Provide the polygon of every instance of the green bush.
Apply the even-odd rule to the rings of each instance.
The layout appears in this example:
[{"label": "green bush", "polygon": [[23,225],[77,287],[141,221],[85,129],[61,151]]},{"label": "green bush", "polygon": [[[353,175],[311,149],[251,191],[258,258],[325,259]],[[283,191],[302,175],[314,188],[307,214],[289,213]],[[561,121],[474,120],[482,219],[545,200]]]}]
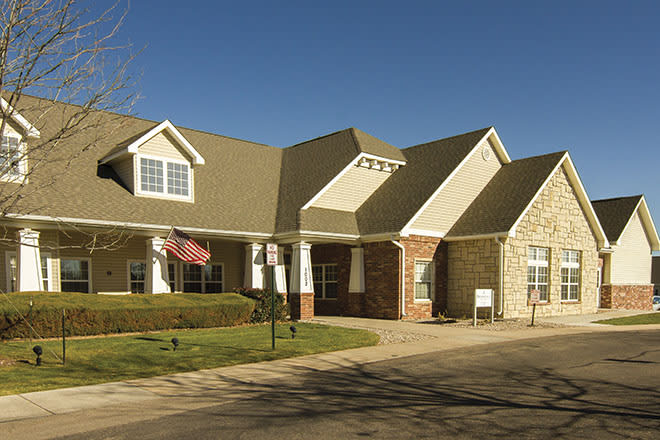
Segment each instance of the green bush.
[{"label": "green bush", "polygon": [[[263,323],[271,320],[271,306],[272,302],[270,290],[251,288],[241,288],[243,287],[234,289],[234,292],[251,299],[256,300],[255,307],[250,318],[250,323]],[[275,293],[275,321],[281,321],[285,320],[289,313],[289,309],[288,304],[285,304],[283,295]]]},{"label": "green bush", "polygon": [[[43,293],[21,294],[16,293],[8,296],[12,302],[40,336],[45,337],[61,337],[62,309],[66,309],[66,335],[91,335],[186,328],[203,328],[233,326],[248,323],[255,307],[256,302],[232,293],[207,295],[195,294],[133,295],[115,297],[102,295],[61,293]],[[28,325],[20,316],[13,306],[5,301],[0,308],[0,339],[26,338],[31,334]],[[30,310],[29,299],[33,299],[34,307]]]}]

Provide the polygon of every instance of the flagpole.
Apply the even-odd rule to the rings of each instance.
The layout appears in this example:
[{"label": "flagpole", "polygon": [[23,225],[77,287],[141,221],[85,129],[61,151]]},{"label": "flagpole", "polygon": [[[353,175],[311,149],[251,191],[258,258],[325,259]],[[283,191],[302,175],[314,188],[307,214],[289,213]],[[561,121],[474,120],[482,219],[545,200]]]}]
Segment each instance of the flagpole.
[{"label": "flagpole", "polygon": [[164,248],[164,247],[168,240],[171,234],[174,229],[174,226],[171,226],[171,228],[169,232],[166,237],[165,241],[164,241],[162,246],[158,253],[160,254]]}]

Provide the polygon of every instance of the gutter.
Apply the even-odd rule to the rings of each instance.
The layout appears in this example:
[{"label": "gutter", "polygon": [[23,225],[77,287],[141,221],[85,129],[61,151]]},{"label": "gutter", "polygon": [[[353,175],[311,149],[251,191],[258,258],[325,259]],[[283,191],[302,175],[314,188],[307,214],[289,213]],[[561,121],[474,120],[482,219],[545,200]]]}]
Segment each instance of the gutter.
[{"label": "gutter", "polygon": [[499,307],[498,316],[502,316],[503,313],[504,297],[503,287],[504,283],[504,243],[500,239],[500,237],[495,237],[495,241],[499,246],[499,277],[498,275],[500,302]]},{"label": "gutter", "polygon": [[405,269],[406,265],[405,260],[405,247],[399,242],[394,240],[394,235],[392,235],[390,241],[401,250],[401,259],[402,257],[401,266],[401,317],[407,316],[405,310],[405,304],[406,306],[405,297]]}]

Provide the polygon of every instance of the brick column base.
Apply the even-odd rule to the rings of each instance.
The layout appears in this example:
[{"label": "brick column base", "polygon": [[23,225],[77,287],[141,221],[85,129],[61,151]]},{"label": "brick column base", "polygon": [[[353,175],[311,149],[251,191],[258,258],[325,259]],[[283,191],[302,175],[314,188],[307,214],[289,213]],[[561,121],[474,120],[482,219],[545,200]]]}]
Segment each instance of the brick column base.
[{"label": "brick column base", "polygon": [[306,321],[314,318],[314,293],[309,292],[305,293],[289,293],[288,298],[290,306],[291,316],[291,320],[302,321]]}]

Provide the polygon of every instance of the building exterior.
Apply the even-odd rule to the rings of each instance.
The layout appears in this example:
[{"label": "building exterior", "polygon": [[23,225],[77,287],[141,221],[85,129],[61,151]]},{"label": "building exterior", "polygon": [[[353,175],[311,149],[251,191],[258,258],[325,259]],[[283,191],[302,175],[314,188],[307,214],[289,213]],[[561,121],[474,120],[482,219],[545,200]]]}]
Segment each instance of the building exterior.
[{"label": "building exterior", "polygon": [[660,296],[660,256],[652,256],[652,279],[651,281],[654,286],[654,291],[653,296]]},{"label": "building exterior", "polygon": [[602,282],[600,292],[600,306],[606,308],[616,308],[640,310],[651,310],[654,287],[651,280],[652,264],[652,251],[660,251],[660,240],[643,195],[591,201],[610,242],[610,248],[601,250],[600,257],[603,263],[601,276]]},{"label": "building exterior", "polygon": [[[401,150],[357,129],[350,128],[283,149],[147,120],[114,114],[98,115],[105,127],[95,148],[82,151],[89,133],[60,142],[44,166],[32,168],[39,157],[34,145],[58,132],[59,115],[77,111],[75,106],[25,96],[6,126],[2,141],[6,167],[0,186],[8,196],[3,221],[5,233],[0,284],[10,291],[48,290],[111,293],[223,292],[241,286],[258,288],[272,285],[290,301],[293,319],[309,319],[315,314],[336,314],[393,319],[426,318],[438,313],[471,315],[474,288],[494,289],[496,313],[503,318],[530,316],[529,290],[539,290],[542,302],[536,313],[544,315],[590,313],[598,307],[599,254],[611,246],[567,151],[512,161],[493,126]],[[172,225],[184,231],[212,252],[206,267],[184,264],[161,249]],[[96,232],[130,236],[116,249],[81,250],[79,244],[97,238]],[[264,267],[264,244],[277,242],[280,251],[273,281]],[[42,105],[51,105],[49,117],[43,117]]]}]

